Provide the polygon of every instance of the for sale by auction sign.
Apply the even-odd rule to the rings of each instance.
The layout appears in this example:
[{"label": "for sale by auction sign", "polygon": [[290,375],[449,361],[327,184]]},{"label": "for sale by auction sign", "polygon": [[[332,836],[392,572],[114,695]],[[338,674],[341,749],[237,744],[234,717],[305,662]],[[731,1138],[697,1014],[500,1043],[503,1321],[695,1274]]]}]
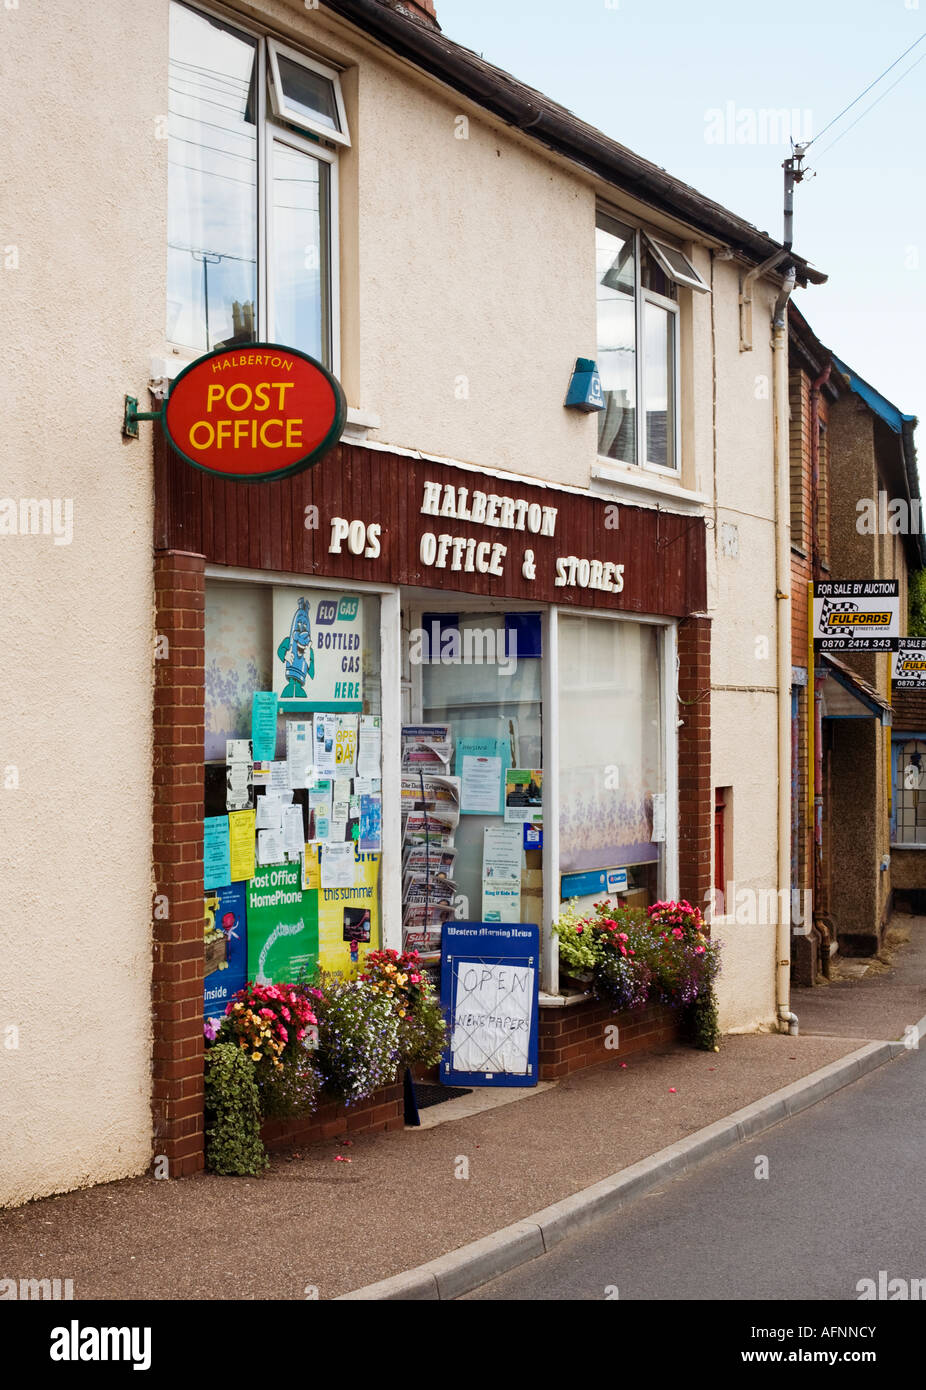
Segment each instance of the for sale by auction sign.
[{"label": "for sale by auction sign", "polygon": [[204,471],[243,481],[267,481],[298,473],[318,461],[340,438],[346,419],[346,402],[340,384],[322,364],[296,350],[273,344],[253,344],[212,353],[189,365],[174,381],[164,412],[164,423],[173,447],[189,462]]}]

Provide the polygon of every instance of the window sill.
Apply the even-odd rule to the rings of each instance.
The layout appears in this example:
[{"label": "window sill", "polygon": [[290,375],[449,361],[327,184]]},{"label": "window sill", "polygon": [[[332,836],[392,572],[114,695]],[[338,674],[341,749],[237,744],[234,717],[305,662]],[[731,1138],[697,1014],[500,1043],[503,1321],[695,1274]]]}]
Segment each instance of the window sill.
[{"label": "window sill", "polygon": [[[649,497],[668,500],[675,504],[683,511],[699,510],[708,504],[709,499],[705,494],[685,488],[669,476],[646,472],[640,469],[622,466],[611,461],[599,461],[592,465],[591,476],[593,481],[626,490],[628,496],[632,496],[635,500]],[[607,486],[607,491],[611,494],[612,488]]]}]

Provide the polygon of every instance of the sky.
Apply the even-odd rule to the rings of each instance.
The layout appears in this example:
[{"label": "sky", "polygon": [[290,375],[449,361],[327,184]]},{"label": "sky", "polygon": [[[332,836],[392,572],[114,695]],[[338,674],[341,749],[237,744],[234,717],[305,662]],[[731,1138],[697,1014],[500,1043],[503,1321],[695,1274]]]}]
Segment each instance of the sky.
[{"label": "sky", "polygon": [[[796,292],[795,301],[821,341],[904,412],[926,419],[926,40],[827,132],[823,128],[926,31],[926,0],[780,0],[775,6],[717,0],[435,0],[443,32],[547,95],[607,134],[775,237],[783,239],[783,160],[790,150],[759,112],[788,109],[794,138],[819,137],[807,153],[809,176],[795,190],[794,250],[829,276],[828,284]],[[926,431],[918,430],[920,458],[926,457]],[[908,68],[911,73],[879,99]]]}]

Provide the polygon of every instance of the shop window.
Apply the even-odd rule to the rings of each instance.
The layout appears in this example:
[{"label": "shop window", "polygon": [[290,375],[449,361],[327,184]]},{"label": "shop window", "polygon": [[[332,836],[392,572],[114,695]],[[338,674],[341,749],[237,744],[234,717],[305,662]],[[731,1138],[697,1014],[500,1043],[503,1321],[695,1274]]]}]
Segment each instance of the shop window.
[{"label": "shop window", "polygon": [[709,290],[686,256],[677,248],[637,230],[612,217],[600,215],[596,235],[597,360],[606,407],[598,416],[598,454],[628,463],[676,471],[679,466],[679,346],[677,285],[704,291]]},{"label": "shop window", "polygon": [[403,858],[403,923],[406,943],[426,952],[439,952],[441,925],[450,918],[542,924],[542,821],[544,810],[542,747],[542,652],[540,615],[525,613],[423,611],[412,607],[403,616],[409,660],[406,675],[410,721],[402,729]]},{"label": "shop window", "polygon": [[333,68],[175,1],[171,4],[168,122],[168,340],[197,354],[256,341],[281,341],[335,367],[336,317],[336,161],[338,148],[350,141],[338,74]]},{"label": "shop window", "polygon": [[317,966],[344,971],[382,944],[382,711],[380,598],[341,590],[207,581],[205,621],[205,846],[206,1016],[220,1013],[231,993],[250,979],[284,983]]},{"label": "shop window", "polygon": [[597,901],[605,887],[627,906],[648,906],[664,893],[664,859],[666,832],[665,728],[660,673],[661,629],[651,625],[601,618],[559,614],[559,844],[562,900]]}]

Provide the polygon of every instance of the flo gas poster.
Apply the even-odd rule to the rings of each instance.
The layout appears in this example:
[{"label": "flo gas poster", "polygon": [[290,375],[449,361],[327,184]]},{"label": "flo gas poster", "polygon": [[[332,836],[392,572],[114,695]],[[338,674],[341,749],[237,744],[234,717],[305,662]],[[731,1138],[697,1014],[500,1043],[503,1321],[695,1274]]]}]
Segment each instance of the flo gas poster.
[{"label": "flo gas poster", "polygon": [[314,590],[299,591],[291,588],[275,588],[273,595],[273,689],[279,698],[279,711],[309,711],[362,712],[363,608],[361,597]]},{"label": "flo gas poster", "polygon": [[305,896],[317,896],[318,942],[319,961],[324,970],[345,971],[354,963],[360,962],[369,951],[379,949],[380,939],[378,884],[381,854],[361,851],[354,844],[352,883],[348,886],[325,888],[321,886],[321,856],[324,846],[317,844],[306,845],[305,882],[319,885],[316,891]]},{"label": "flo gas poster", "polygon": [[247,885],[248,951],[248,978],[258,983],[276,983],[296,980],[302,968],[311,971],[319,958],[318,893],[302,891],[302,862],[272,865],[260,869]]}]

